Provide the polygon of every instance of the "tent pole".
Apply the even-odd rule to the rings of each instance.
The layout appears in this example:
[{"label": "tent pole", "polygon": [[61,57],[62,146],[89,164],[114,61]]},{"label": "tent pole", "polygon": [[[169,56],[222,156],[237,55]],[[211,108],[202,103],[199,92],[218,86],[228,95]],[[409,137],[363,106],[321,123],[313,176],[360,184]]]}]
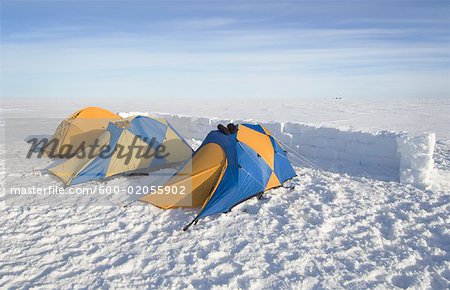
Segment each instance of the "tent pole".
[{"label": "tent pole", "polygon": [[183,228],[183,231],[187,231],[192,224],[197,220],[195,219],[193,220],[187,225]]}]

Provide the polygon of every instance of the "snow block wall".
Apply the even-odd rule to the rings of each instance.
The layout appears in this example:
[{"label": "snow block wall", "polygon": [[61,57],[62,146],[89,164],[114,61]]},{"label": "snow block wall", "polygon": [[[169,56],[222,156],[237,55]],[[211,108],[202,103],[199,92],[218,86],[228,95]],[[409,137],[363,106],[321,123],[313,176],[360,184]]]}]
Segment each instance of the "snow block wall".
[{"label": "snow block wall", "polygon": [[318,167],[327,170],[348,173],[354,175],[365,175],[384,180],[399,180],[400,155],[397,150],[397,134],[390,132],[378,132],[374,133],[355,131],[345,131],[334,128],[309,126],[308,125],[293,123],[286,123],[281,133],[281,138],[300,154],[314,161]]},{"label": "snow block wall", "polygon": [[[409,134],[405,132],[382,131],[374,132],[354,131],[322,126],[314,126],[292,122],[285,123],[275,122],[260,122],[278,139],[289,153],[289,158],[294,165],[311,167],[311,164],[323,170],[358,176],[365,176],[382,180],[393,181],[421,186],[426,185],[433,168],[433,156],[435,140],[435,133]],[[160,113],[150,113],[150,116],[165,118],[175,127],[178,132],[186,138],[201,140],[212,130],[216,129],[218,124],[239,123],[256,123],[251,120],[232,120],[175,115]],[[124,117],[140,113],[119,113]]]}]

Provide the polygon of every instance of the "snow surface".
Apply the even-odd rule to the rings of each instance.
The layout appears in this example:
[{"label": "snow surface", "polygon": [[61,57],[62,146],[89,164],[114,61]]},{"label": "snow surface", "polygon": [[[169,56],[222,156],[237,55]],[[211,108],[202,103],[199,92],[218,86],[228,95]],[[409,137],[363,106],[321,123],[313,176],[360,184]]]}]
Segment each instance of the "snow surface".
[{"label": "snow surface", "polygon": [[[434,168],[430,174],[431,182],[425,188],[348,173],[319,170],[305,166],[296,167],[297,177],[292,181],[293,189],[280,188],[267,192],[263,200],[252,199],[238,206],[229,214],[206,218],[186,232],[180,231],[195,215],[195,209],[162,210],[147,204],[136,203],[126,208],[122,207],[121,198],[104,200],[96,196],[82,197],[25,197],[19,206],[11,206],[16,198],[6,193],[8,186],[38,186],[61,185],[60,181],[40,170],[53,163],[47,159],[24,159],[23,151],[27,148],[24,137],[35,134],[51,134],[61,118],[81,107],[80,103],[70,103],[60,106],[56,102],[52,105],[46,104],[32,105],[8,103],[2,107],[5,120],[0,128],[7,131],[1,138],[2,182],[6,187],[0,198],[0,288],[96,288],[100,287],[131,288],[248,288],[252,289],[273,288],[313,289],[322,288],[423,288],[446,289],[450,288],[450,139],[448,133],[448,103],[434,104],[418,102],[402,105],[385,103],[381,105],[359,102],[359,106],[312,104],[301,119],[292,112],[302,107],[304,103],[291,104],[286,108],[264,104],[232,112],[214,105],[203,104],[205,117],[265,120],[279,122],[298,122],[343,129],[352,122],[360,124],[367,133],[385,130],[416,132],[436,132],[436,145],[433,156]],[[88,183],[85,188],[101,185],[122,186],[151,181],[135,177],[119,177],[103,183]],[[165,111],[154,106],[131,103],[110,105],[114,111]],[[431,139],[405,140],[405,152],[415,152]],[[189,105],[175,105],[172,113],[194,115]],[[409,112],[415,116],[429,115],[428,119],[420,119],[415,122],[402,122]],[[19,117],[11,131],[10,117]],[[418,158],[415,165],[432,166]],[[338,116],[348,120],[344,127],[338,120]],[[324,108],[328,108],[327,115],[316,124],[321,117]],[[57,119],[32,119],[50,115]],[[399,116],[391,117],[390,113],[400,109]],[[190,140],[197,147],[201,140]],[[400,159],[401,166],[413,166],[405,163]],[[415,138],[413,133],[406,138]]]}]

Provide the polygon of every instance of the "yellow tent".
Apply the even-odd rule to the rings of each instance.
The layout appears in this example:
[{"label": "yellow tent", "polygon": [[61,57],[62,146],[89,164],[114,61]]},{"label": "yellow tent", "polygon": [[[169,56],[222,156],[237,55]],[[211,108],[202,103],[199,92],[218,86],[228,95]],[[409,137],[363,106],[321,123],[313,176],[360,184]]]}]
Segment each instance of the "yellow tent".
[{"label": "yellow tent", "polygon": [[295,172],[283,148],[264,126],[257,124],[241,124],[237,127],[230,123],[232,130],[222,130],[210,132],[191,160],[163,186],[157,187],[139,200],[147,202],[164,209],[183,207],[202,207],[193,222],[206,216],[229,211],[236,205],[252,197],[260,195],[265,191],[282,185],[287,180],[295,176]]},{"label": "yellow tent", "polygon": [[112,122],[110,122],[107,128],[99,138],[95,151],[82,157],[76,156],[48,170],[57,176],[67,185],[73,185],[95,180],[105,179],[115,175],[127,172],[145,172],[152,171],[167,167],[172,167],[191,159],[193,151],[189,145],[177,131],[164,119],[160,119],[143,116],[134,116],[128,118]]},{"label": "yellow tent", "polygon": [[72,153],[83,144],[86,147],[94,143],[97,140],[107,127],[109,122],[114,120],[121,119],[121,117],[107,110],[97,107],[87,107],[76,112],[60,123],[55,132],[51,140],[44,150],[45,154],[51,157],[57,157],[66,156],[70,153]]}]

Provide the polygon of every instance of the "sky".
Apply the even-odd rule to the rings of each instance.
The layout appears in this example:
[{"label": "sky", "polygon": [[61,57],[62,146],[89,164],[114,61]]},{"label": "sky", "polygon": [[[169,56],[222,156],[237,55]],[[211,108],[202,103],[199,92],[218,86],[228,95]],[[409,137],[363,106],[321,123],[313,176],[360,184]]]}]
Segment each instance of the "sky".
[{"label": "sky", "polygon": [[234,98],[241,99],[357,98],[381,99],[416,98],[450,98],[450,1],[444,1],[205,1],[14,1],[0,0],[1,80],[0,94],[4,98],[79,98],[218,99]]}]

